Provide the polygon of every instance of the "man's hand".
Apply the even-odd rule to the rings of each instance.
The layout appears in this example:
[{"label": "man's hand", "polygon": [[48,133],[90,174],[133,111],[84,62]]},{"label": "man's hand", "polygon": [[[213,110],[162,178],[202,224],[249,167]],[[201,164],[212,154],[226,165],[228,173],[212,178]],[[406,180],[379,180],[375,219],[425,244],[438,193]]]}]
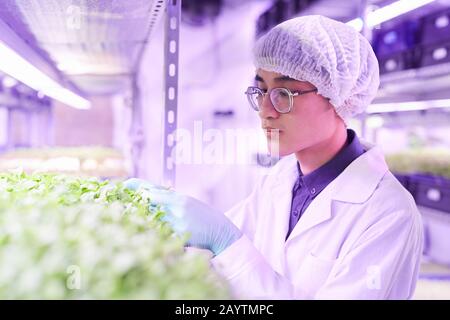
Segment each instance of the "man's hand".
[{"label": "man's hand", "polygon": [[167,213],[162,220],[169,223],[177,234],[189,233],[190,235],[187,245],[194,247],[211,250],[215,256],[219,254],[242,236],[241,232],[226,216],[198,200],[152,184],[140,179],[133,178],[124,182],[125,187],[133,190],[137,190],[141,188],[145,189],[149,196],[152,203],[160,205],[162,210]]}]

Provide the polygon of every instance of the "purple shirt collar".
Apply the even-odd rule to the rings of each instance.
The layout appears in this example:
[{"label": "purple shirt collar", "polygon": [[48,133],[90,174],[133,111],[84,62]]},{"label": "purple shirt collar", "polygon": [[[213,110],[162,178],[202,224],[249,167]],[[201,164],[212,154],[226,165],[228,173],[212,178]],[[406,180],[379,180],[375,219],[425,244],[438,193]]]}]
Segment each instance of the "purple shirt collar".
[{"label": "purple shirt collar", "polygon": [[299,174],[300,183],[307,188],[311,195],[315,196],[321,192],[324,188],[340,174],[341,174],[348,165],[365,152],[365,151],[356,134],[353,130],[347,128],[347,139],[346,146],[332,159],[317,169],[307,175],[303,175],[299,164],[297,161],[297,166]]}]

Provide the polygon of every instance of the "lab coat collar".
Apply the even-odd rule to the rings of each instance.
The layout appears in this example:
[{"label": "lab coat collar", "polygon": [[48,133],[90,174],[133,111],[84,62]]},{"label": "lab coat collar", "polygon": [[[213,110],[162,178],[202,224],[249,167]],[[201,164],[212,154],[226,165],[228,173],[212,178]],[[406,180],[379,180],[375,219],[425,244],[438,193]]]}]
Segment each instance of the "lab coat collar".
[{"label": "lab coat collar", "polygon": [[353,161],[336,179],[333,184],[332,188],[334,191],[331,197],[334,200],[352,203],[365,203],[373,193],[381,180],[388,170],[389,170],[382,151],[379,147],[364,141],[361,142],[367,151],[362,155]]},{"label": "lab coat collar", "polygon": [[[382,152],[380,148],[366,141],[360,140],[366,152],[357,158],[334,180],[323,190],[332,189],[333,191],[328,195],[331,199],[341,201],[353,203],[363,203],[369,198],[384,175],[389,170]],[[284,187],[289,186],[290,193],[297,177],[297,159],[293,153],[286,161],[286,167],[280,171],[277,177],[277,182],[273,187],[279,188],[282,184]]]},{"label": "lab coat collar", "polygon": [[[365,141],[360,141],[366,152],[356,159],[313,200],[302,216],[300,220],[286,241],[286,245],[291,240],[306,230],[331,218],[332,214],[331,206],[333,201],[342,201],[352,203],[363,203],[372,195],[379,182],[388,170],[383,154],[379,148]],[[282,231],[282,237],[286,236],[288,228],[290,208],[292,197],[292,188],[295,182],[297,175],[297,160],[295,155],[291,155],[289,159],[286,159],[286,166],[279,173],[272,193],[274,197],[277,209],[286,214],[286,219],[274,220],[284,224],[280,227]]]}]

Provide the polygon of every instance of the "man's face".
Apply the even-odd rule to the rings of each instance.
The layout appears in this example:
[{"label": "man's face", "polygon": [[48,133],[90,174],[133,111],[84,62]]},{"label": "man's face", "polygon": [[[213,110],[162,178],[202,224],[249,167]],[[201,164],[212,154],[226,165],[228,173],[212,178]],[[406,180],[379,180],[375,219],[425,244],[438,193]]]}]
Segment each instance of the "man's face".
[{"label": "man's face", "polygon": [[[259,113],[263,129],[265,129],[266,135],[270,149],[274,152],[278,151],[279,155],[283,156],[298,152],[325,142],[331,138],[335,131],[337,126],[341,120],[328,100],[315,92],[305,94],[293,97],[293,106],[290,112],[283,114],[276,111],[273,106],[268,95],[265,96]],[[274,88],[286,88],[292,91],[307,91],[315,88],[311,83],[298,81],[284,76],[278,73],[258,69],[256,77],[257,86],[265,91],[269,91]]]}]

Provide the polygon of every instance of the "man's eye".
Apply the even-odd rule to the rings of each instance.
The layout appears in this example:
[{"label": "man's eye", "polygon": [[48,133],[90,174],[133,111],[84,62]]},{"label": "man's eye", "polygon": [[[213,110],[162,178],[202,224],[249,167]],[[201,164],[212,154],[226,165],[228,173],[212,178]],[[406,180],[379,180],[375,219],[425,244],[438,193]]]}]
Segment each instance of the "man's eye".
[{"label": "man's eye", "polygon": [[289,96],[288,92],[284,91],[280,91],[279,94],[280,96],[284,98],[284,97],[288,97]]},{"label": "man's eye", "polygon": [[259,88],[263,93],[267,93],[267,89],[263,88]]}]

